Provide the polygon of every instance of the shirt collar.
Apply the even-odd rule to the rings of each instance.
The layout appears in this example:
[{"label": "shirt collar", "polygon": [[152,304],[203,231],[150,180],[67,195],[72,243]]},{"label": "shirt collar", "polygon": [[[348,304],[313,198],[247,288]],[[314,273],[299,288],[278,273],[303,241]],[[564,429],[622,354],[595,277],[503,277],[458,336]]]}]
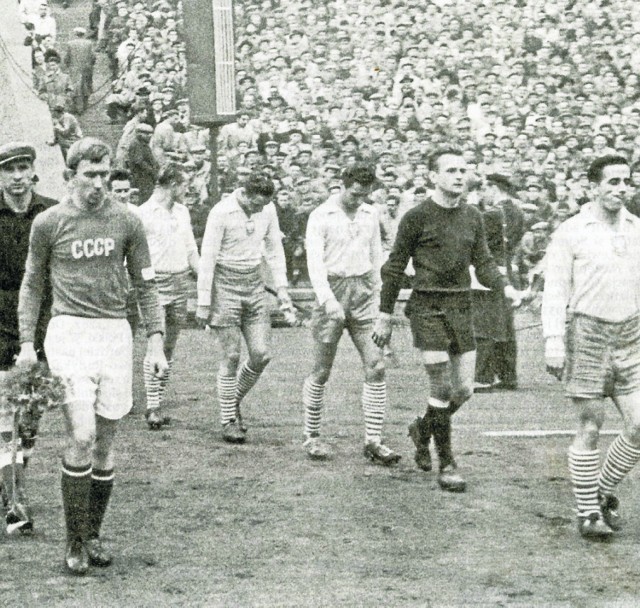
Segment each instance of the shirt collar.
[{"label": "shirt collar", "polygon": [[[344,213],[343,209],[338,205],[339,197],[341,195],[337,194],[330,197],[327,202],[328,206],[327,213],[335,213],[340,212]],[[373,212],[372,205],[363,202],[359,206],[356,211],[356,215],[362,212],[369,214]]]},{"label": "shirt collar", "polygon": [[4,192],[0,191],[0,212],[13,214],[17,216],[29,217],[47,208],[36,192],[32,192],[31,200],[27,208],[24,213],[18,213],[9,207],[5,201]]},{"label": "shirt collar", "polygon": [[[599,223],[600,221],[593,212],[592,207],[592,203],[586,203],[581,209],[579,214],[585,224]],[[624,206],[621,210],[621,218],[623,222],[635,222],[635,216],[628,211]]]}]

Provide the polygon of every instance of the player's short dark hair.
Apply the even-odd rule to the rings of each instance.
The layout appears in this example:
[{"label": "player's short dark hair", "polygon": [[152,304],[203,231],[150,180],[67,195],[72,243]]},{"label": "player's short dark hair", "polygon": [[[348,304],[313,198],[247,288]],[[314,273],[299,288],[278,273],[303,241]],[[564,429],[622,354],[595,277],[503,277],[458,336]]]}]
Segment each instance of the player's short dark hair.
[{"label": "player's short dark hair", "polygon": [[629,159],[619,154],[610,154],[595,159],[591,164],[587,172],[587,177],[590,183],[598,183],[602,180],[604,168],[608,166],[617,165],[625,165],[630,167]]},{"label": "player's short dark hair", "polygon": [[373,167],[364,163],[355,163],[345,168],[341,175],[341,179],[346,189],[355,183],[358,183],[364,186],[369,186],[374,183],[376,176]]},{"label": "player's short dark hair", "polygon": [[116,181],[131,181],[131,175],[129,171],[125,169],[114,169],[110,174],[108,182],[110,187]]},{"label": "player's short dark hair", "polygon": [[97,163],[103,160],[105,156],[112,158],[112,152],[110,146],[101,140],[93,137],[84,137],[71,145],[67,154],[66,164],[69,169],[75,172],[81,161],[86,160],[93,163]]},{"label": "player's short dark hair", "polygon": [[184,171],[181,165],[175,162],[170,162],[161,167],[156,180],[157,185],[165,187],[180,184],[185,181]]},{"label": "player's short dark hair", "polygon": [[272,179],[265,173],[261,171],[250,173],[244,181],[243,186],[246,194],[250,196],[255,196],[257,195],[269,197],[273,196],[275,189]]},{"label": "player's short dark hair", "polygon": [[438,162],[441,157],[447,155],[459,156],[463,156],[463,152],[462,149],[456,146],[447,145],[439,147],[434,151],[430,155],[428,161],[428,167],[430,171],[438,171]]}]

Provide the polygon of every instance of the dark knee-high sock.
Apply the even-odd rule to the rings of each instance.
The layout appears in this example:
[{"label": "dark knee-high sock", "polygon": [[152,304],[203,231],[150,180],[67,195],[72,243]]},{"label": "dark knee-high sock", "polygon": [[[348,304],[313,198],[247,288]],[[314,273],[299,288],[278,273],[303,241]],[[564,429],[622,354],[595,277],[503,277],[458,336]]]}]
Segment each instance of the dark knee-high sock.
[{"label": "dark knee-high sock", "polygon": [[73,467],[63,461],[61,485],[67,535],[68,540],[83,540],[87,539],[88,525],[89,503],[91,484],[91,464]]},{"label": "dark knee-high sock", "polygon": [[96,469],[92,470],[89,501],[88,538],[95,538],[99,537],[101,525],[108,505],[112,490],[114,481],[114,473],[113,469],[106,470]]}]

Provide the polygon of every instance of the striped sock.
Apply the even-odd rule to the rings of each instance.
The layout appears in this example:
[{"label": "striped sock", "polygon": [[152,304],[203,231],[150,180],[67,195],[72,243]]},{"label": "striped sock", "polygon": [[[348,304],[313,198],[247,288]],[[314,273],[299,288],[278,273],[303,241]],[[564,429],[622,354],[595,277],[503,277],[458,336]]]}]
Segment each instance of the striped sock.
[{"label": "striped sock", "polygon": [[236,404],[237,380],[235,376],[227,376],[218,374],[217,379],[217,384],[218,398],[220,406],[221,421],[223,425],[235,420],[236,416]]},{"label": "striped sock", "polygon": [[68,465],[63,461],[61,485],[67,535],[68,540],[81,539],[86,540],[88,532],[89,501],[91,486],[91,464],[72,467]]},{"label": "striped sock", "polygon": [[587,516],[593,513],[601,513],[598,498],[599,450],[579,451],[570,446],[568,453],[568,465],[579,516]]},{"label": "striped sock", "polygon": [[249,367],[248,361],[245,361],[242,366],[238,374],[237,385],[235,396],[237,403],[240,403],[249,391],[255,384],[260,376],[262,372],[256,372]]},{"label": "striped sock", "polygon": [[387,399],[385,382],[377,383],[370,383],[366,382],[363,384],[362,399],[362,405],[364,413],[365,427],[365,441],[379,443],[381,440],[381,436],[386,406]]},{"label": "striped sock", "polygon": [[608,451],[599,476],[598,483],[600,492],[605,495],[609,495],[613,494],[614,488],[632,469],[640,459],[640,448],[632,445],[620,434],[611,444]]},{"label": "striped sock", "polygon": [[91,481],[89,501],[88,538],[95,538],[99,537],[101,526],[112,491],[114,480],[114,473],[113,469],[105,470],[93,469],[91,477]]},{"label": "striped sock", "polygon": [[173,363],[173,360],[168,360],[168,367],[166,371],[163,376],[159,380],[159,403],[161,404],[164,398],[169,381]]},{"label": "striped sock", "polygon": [[324,398],[325,385],[315,383],[306,377],[303,386],[304,425],[305,428],[304,433],[306,438],[319,436],[320,432],[321,416]]},{"label": "striped sock", "polygon": [[144,360],[143,367],[143,373],[146,395],[146,407],[147,411],[158,409],[160,406],[160,379],[154,374],[153,370],[148,362]]}]

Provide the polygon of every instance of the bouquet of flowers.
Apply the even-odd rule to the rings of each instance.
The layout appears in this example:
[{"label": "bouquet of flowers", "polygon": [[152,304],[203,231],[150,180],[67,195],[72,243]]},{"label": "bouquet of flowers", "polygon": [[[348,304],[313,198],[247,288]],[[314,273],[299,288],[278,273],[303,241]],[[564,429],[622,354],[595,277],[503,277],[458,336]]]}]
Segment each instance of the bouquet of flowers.
[{"label": "bouquet of flowers", "polygon": [[13,424],[11,445],[12,453],[12,459],[13,481],[11,489],[11,495],[6,497],[9,501],[10,509],[20,509],[16,496],[16,462],[19,438],[23,439],[23,447],[28,447],[37,433],[39,421],[45,411],[57,408],[65,402],[66,396],[66,385],[62,378],[51,373],[45,363],[33,363],[35,364],[15,366],[7,372],[3,373],[0,379],[0,416],[12,416]]}]

